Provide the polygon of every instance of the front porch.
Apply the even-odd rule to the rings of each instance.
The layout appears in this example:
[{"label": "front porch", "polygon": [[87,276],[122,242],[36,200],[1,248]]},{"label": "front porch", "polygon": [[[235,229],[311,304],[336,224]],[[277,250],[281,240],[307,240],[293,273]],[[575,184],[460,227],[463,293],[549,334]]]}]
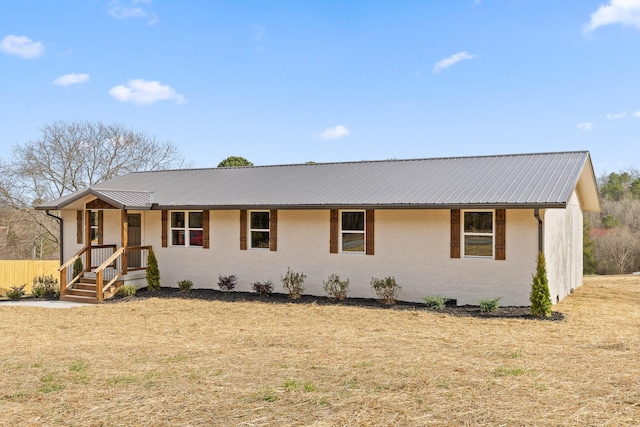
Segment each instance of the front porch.
[{"label": "front porch", "polygon": [[[115,295],[122,285],[143,281],[146,277],[147,261],[151,246],[141,246],[140,214],[131,214],[125,209],[119,209],[98,199],[85,204],[85,210],[78,212],[78,242],[85,242],[84,246],[60,267],[60,299],[66,301],[98,303]],[[102,228],[103,210],[110,210],[113,214],[115,209],[120,210],[120,244],[103,244],[104,234]]]}]

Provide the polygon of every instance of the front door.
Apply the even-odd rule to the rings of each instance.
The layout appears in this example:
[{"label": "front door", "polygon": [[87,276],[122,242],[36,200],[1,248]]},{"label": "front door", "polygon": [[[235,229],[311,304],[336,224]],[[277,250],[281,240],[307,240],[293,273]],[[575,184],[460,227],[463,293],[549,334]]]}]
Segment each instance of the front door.
[{"label": "front door", "polygon": [[[127,214],[128,230],[128,246],[142,246],[141,231],[142,233],[141,224],[141,214]],[[128,252],[127,260],[128,268],[134,269],[142,267],[141,260],[141,250],[137,249]]]}]

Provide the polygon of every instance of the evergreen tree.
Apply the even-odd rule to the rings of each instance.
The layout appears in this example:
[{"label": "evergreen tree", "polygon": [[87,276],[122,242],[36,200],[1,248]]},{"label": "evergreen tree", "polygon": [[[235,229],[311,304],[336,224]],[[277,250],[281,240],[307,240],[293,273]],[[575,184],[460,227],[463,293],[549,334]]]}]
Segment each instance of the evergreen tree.
[{"label": "evergreen tree", "polygon": [[151,247],[149,250],[147,266],[147,273],[146,277],[147,283],[147,288],[149,291],[158,290],[160,289],[160,274],[157,259]]},{"label": "evergreen tree", "polygon": [[530,296],[531,306],[531,315],[538,317],[551,317],[551,306],[552,308],[547,276],[545,258],[543,252],[538,252],[536,274],[533,278],[532,288]]},{"label": "evergreen tree", "polygon": [[80,273],[82,273],[84,269],[83,264],[81,258],[77,258],[79,259],[76,259],[73,265],[73,278],[77,277]]}]

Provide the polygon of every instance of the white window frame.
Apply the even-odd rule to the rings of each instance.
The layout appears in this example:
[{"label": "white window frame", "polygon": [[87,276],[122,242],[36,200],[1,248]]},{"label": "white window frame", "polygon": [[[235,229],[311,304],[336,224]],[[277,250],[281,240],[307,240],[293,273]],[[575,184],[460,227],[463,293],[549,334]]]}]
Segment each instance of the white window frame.
[{"label": "white window frame", "polygon": [[[248,212],[248,222],[249,248],[252,250],[270,250],[270,246],[271,232],[270,228],[271,220],[271,214],[269,210],[253,210]],[[252,228],[252,223],[251,218],[253,213],[268,213],[268,226],[266,229],[260,228]],[[268,236],[267,243],[267,247],[253,247],[253,232],[266,232]]]},{"label": "white window frame", "polygon": [[[366,254],[366,210],[354,209],[350,210],[339,210],[339,245],[341,253],[350,254]],[[343,213],[362,213],[363,217],[363,230],[343,230]],[[344,234],[362,234],[363,246],[362,251],[356,251],[344,250],[343,245],[344,238]]]},{"label": "white window frame", "polygon": [[[464,258],[470,258],[493,259],[495,258],[495,249],[496,227],[496,216],[495,209],[475,209],[471,210],[462,210],[461,227],[461,250]],[[492,229],[491,233],[471,232],[465,232],[465,215],[468,213],[492,213]],[[491,237],[491,256],[483,255],[466,255],[466,237],[468,236]]]},{"label": "white window frame", "polygon": [[[169,212],[169,216],[168,221],[170,246],[175,247],[189,247],[202,248],[204,244],[196,245],[190,245],[190,231],[201,231],[203,239],[204,237],[204,231],[203,227],[191,227],[189,223],[189,213],[199,213],[204,216],[203,211],[199,210],[174,210]],[[173,227],[173,213],[184,213],[184,223],[182,227]],[[174,244],[173,233],[175,231],[184,231],[184,244]]]}]

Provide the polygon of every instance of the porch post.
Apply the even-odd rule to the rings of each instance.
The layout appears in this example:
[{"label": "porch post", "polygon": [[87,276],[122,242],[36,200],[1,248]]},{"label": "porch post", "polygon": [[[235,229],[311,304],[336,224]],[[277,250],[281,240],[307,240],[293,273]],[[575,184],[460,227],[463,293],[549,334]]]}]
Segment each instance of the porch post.
[{"label": "porch post", "polygon": [[85,210],[85,246],[89,249],[85,253],[85,261],[86,265],[84,267],[84,271],[91,272],[91,251],[92,253],[91,246],[92,243],[91,238],[91,210]]},{"label": "porch post", "polygon": [[128,248],[127,250],[128,244],[128,219],[127,210],[123,209],[121,212],[121,245],[124,249],[122,257],[122,274],[126,275],[128,271]]}]

